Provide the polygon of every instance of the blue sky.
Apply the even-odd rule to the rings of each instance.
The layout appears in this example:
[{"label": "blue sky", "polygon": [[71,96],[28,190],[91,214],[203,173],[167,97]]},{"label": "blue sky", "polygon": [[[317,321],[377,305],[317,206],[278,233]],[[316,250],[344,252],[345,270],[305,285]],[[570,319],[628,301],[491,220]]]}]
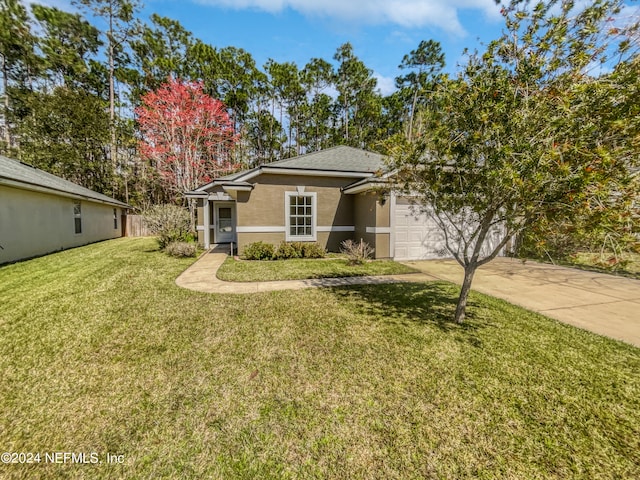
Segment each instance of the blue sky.
[{"label": "blue sky", "polygon": [[[433,39],[440,42],[446,55],[447,71],[454,71],[465,47],[470,49],[481,48],[480,43],[499,37],[502,27],[502,20],[494,0],[145,0],[141,18],[146,21],[154,12],[177,20],[196,37],[216,47],[233,46],[242,48],[250,52],[260,68],[270,57],[279,62],[293,61],[301,68],[314,56],[331,62],[336,49],[346,41],[354,45],[354,53],[377,75],[379,88],[385,95],[393,91],[393,79],[400,74],[398,67],[404,55],[416,48],[421,40]],[[66,10],[75,10],[68,0],[27,0],[54,6]]]}]

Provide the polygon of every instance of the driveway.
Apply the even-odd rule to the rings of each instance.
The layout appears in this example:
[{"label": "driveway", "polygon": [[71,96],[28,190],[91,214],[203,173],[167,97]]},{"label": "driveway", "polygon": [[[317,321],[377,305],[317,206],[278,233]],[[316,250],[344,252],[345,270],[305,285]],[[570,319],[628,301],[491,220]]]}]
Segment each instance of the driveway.
[{"label": "driveway", "polygon": [[[476,270],[472,289],[507,301],[563,322],[640,347],[640,280],[633,279],[528,261],[506,258],[498,258]],[[403,262],[431,276],[460,284],[463,277],[463,269],[453,259]]]}]

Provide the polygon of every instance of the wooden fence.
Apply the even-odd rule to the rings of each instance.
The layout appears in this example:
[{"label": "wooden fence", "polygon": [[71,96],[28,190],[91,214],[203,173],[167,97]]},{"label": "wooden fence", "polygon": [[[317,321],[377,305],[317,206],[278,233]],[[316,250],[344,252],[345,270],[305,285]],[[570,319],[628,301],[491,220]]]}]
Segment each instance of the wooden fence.
[{"label": "wooden fence", "polygon": [[122,222],[125,226],[125,231],[123,236],[132,237],[137,237],[152,236],[148,229],[143,222],[141,215],[126,215],[126,223]]}]

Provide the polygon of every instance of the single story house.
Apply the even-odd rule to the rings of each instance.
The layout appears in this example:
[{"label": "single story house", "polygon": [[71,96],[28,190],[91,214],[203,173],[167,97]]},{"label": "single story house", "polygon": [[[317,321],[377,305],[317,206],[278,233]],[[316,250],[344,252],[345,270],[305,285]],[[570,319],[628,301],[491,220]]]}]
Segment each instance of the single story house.
[{"label": "single story house", "polygon": [[42,255],[56,251],[122,236],[122,219],[129,205],[73,183],[24,163],[0,155],[0,264]]},{"label": "single story house", "polygon": [[415,211],[409,199],[379,188],[384,182],[380,175],[386,168],[383,155],[344,146],[340,146],[267,164],[219,178],[185,194],[187,198],[197,200],[197,224],[199,242],[207,248],[214,244],[236,242],[240,254],[249,243],[261,241],[276,245],[283,241],[315,241],[330,251],[339,251],[341,242],[348,239],[363,240],[375,249],[375,258],[391,258],[402,260],[447,257],[443,235],[430,216]]}]

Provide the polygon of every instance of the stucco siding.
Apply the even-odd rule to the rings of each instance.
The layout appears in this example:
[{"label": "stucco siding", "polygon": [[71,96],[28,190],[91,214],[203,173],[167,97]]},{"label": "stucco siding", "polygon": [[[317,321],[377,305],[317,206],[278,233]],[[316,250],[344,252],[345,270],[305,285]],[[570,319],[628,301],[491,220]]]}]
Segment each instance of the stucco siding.
[{"label": "stucco siding", "polygon": [[355,215],[355,227],[354,238],[357,242],[361,239],[375,249],[374,258],[390,258],[390,232],[380,233],[377,230],[381,228],[389,230],[390,226],[390,201],[386,198],[383,205],[379,195],[374,192],[366,192],[360,194],[354,195]]},{"label": "stucco siding", "polygon": [[374,258],[379,259],[387,258],[391,258],[390,251],[390,233],[385,233],[383,234],[376,234]]},{"label": "stucco siding", "polygon": [[[353,179],[324,177],[263,174],[254,179],[254,189],[250,192],[239,192],[237,198],[237,225],[240,229],[237,234],[239,250],[241,254],[247,244],[257,241],[262,241],[276,245],[285,240],[286,236],[284,230],[286,223],[285,200],[286,192],[296,192],[298,187],[304,187],[304,193],[316,193],[316,225],[318,229],[315,240],[329,251],[338,251],[342,241],[353,237],[353,231],[321,231],[333,227],[354,227],[353,196],[343,195],[340,188],[353,181]],[[258,229],[264,227],[268,228],[281,227],[283,232],[242,232],[253,227]]]},{"label": "stucco siding", "polygon": [[[86,200],[81,200],[81,211],[82,233],[76,235],[74,225],[74,200],[70,198],[4,186],[0,186],[0,259],[0,264],[53,252],[98,241],[120,237],[122,232],[121,227],[122,209],[114,206],[102,204]],[[116,208],[117,228],[114,227],[114,208]]]},{"label": "stucco siding", "polygon": [[295,191],[298,186],[304,187],[304,193],[317,192],[317,226],[336,226],[353,225],[353,209],[351,196],[343,195],[340,189],[354,180],[350,179],[322,177],[263,174],[254,179],[254,189],[250,192],[239,192],[237,200],[238,226],[285,226],[285,192]]},{"label": "stucco siding", "polygon": [[384,204],[381,204],[379,200],[376,204],[376,227],[390,227],[390,201],[386,198]]},{"label": "stucco siding", "polygon": [[362,240],[374,248],[376,248],[375,242],[376,240],[375,235],[367,232],[365,227],[375,225],[377,196],[370,192],[366,192],[352,196],[354,197],[354,214],[355,230],[353,238],[356,241]]}]

